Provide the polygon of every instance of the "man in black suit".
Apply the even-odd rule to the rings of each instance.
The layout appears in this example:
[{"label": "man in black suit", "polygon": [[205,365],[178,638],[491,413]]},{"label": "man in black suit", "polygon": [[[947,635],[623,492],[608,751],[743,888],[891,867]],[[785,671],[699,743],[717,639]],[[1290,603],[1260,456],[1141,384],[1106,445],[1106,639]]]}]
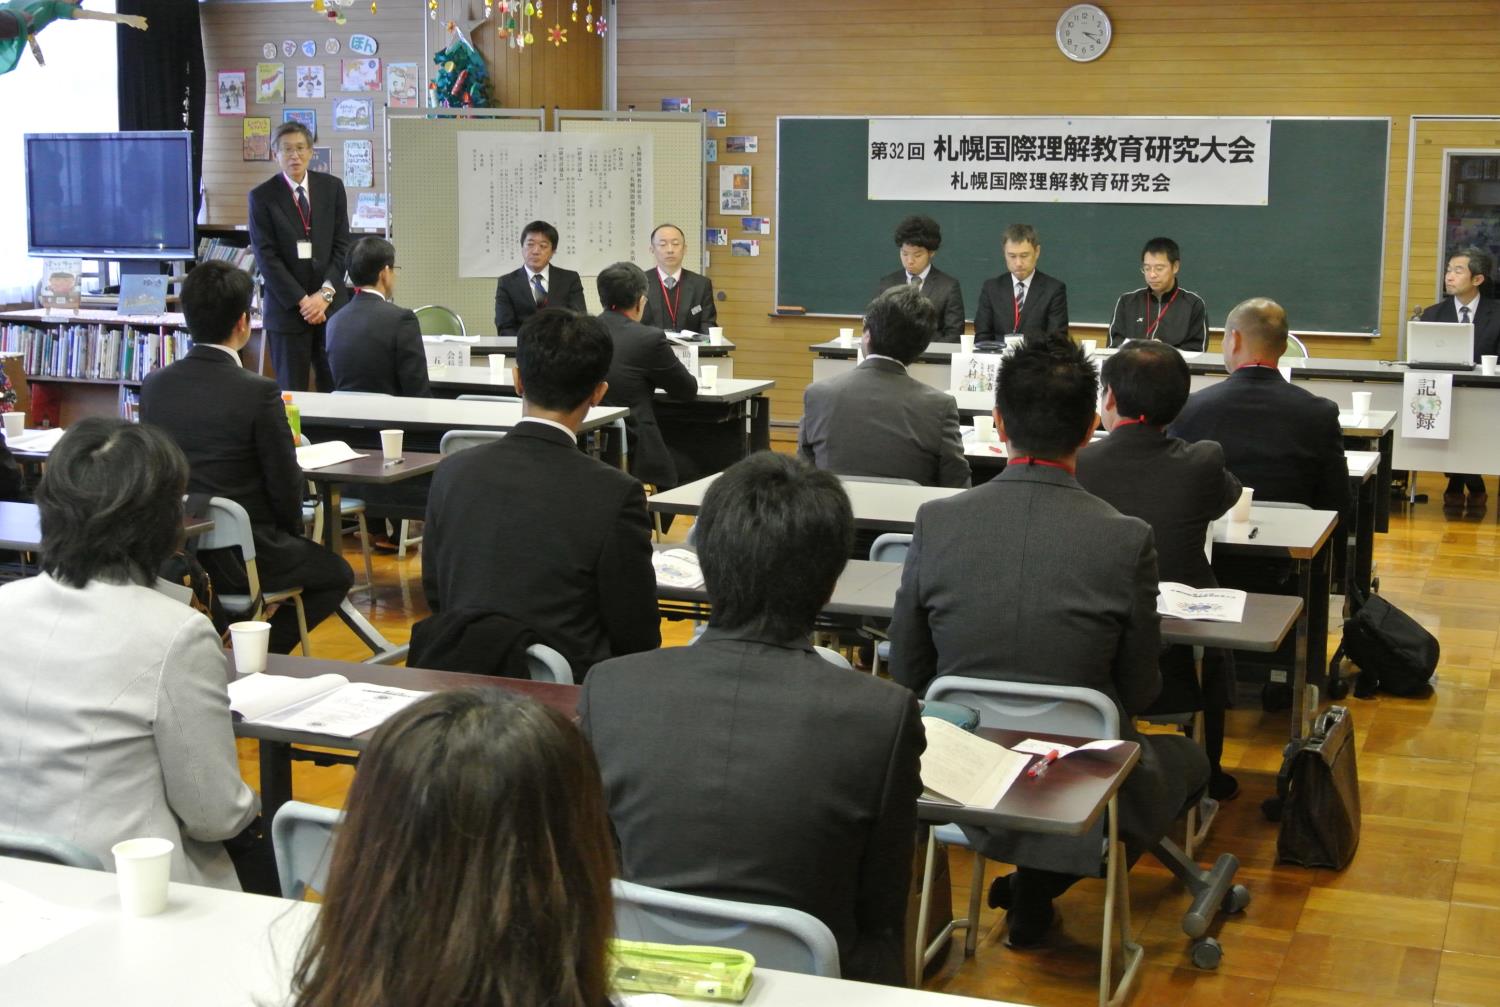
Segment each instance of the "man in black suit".
[{"label": "man in black suit", "polygon": [[806,389],[798,445],[799,455],[819,468],[846,475],[909,479],[927,486],[968,487],[971,473],[963,452],[956,399],[951,395],[933,388],[909,376],[907,368],[928,346],[934,333],[935,314],[932,303],[913,285],[896,285],[882,292],[866,309],[863,333],[865,360],[853,370],[812,384]]},{"label": "man in black suit", "polygon": [[608,389],[603,400],[604,405],[629,407],[630,413],[626,420],[630,471],[643,482],[662,490],[678,485],[678,469],[657,424],[654,408],[655,389],[662,388],[672,400],[691,400],[698,394],[697,378],[676,357],[662,329],[641,324],[649,284],[644,273],[632,263],[620,262],[607,267],[597,278],[597,290],[604,310],[599,317],[613,341],[613,358],[608,371]]},{"label": "man in black suit", "polygon": [[[1102,365],[1104,392],[1101,417],[1110,435],[1088,445],[1078,454],[1077,479],[1081,486],[1127,515],[1144,519],[1152,528],[1158,552],[1159,579],[1201,589],[1218,586],[1204,548],[1209,525],[1229,510],[1241,495],[1240,482],[1226,469],[1223,449],[1214,441],[1187,442],[1165,435],[1165,428],[1177,415],[1190,394],[1190,373],[1185,359],[1165,341],[1130,341]],[[1206,654],[1202,689],[1195,677],[1191,647],[1175,646],[1162,655],[1163,691],[1152,711],[1168,714],[1203,709],[1205,745],[1212,772],[1208,794],[1217,799],[1229,799],[1238,791],[1237,781],[1221,769],[1225,712],[1232,676],[1226,668],[1227,653],[1213,649]]]},{"label": "man in black suit", "polygon": [[[279,390],[273,381],[242,368],[238,354],[248,341],[252,283],[248,273],[220,261],[208,261],[192,269],[182,287],[182,308],[194,345],[185,358],[147,376],[140,393],[140,420],[162,427],[182,449],[190,465],[188,491],[233,499],[248,512],[262,590],[273,591],[300,585],[309,630],[339,608],[353,580],[347,561],[303,535],[302,504],[304,480],[295,455],[295,445]],[[249,584],[237,549],[200,551],[198,556],[220,593],[245,593]],[[271,619],[270,650],[287,654],[300,641],[295,609],[290,603],[281,605]]]},{"label": "man in black suit", "polygon": [[[1422,312],[1421,321],[1470,323],[1474,324],[1474,358],[1500,354],[1500,303],[1489,297],[1489,277],[1493,274],[1494,262],[1489,253],[1477,247],[1470,247],[1449,256],[1445,272],[1445,290],[1449,296]],[[1444,494],[1444,508],[1451,510],[1467,508],[1480,514],[1487,508],[1487,491],[1481,475],[1448,473],[1449,483]]]},{"label": "man in black suit", "polygon": [[709,328],[718,325],[712,280],[682,267],[686,241],[682,230],[674,224],[666,223],[658,226],[651,234],[651,249],[657,265],[648,274],[646,307],[641,320],[642,324],[670,331],[689,331],[707,335]]},{"label": "man in black suit", "polygon": [[999,343],[1008,335],[1019,334],[1034,339],[1069,333],[1066,286],[1063,282],[1037,270],[1041,248],[1037,231],[1030,224],[1012,224],[1003,232],[1003,250],[1008,272],[984,282],[975,321],[976,343]]},{"label": "man in black suit", "polygon": [[957,279],[937,269],[932,262],[942,242],[941,227],[932,217],[913,215],[903,219],[895,230],[894,239],[899,251],[902,269],[885,275],[879,280],[876,295],[894,286],[913,285],[919,288],[936,309],[937,337],[941,341],[958,342],[964,328],[965,316],[961,287]]},{"label": "man in black suit", "polygon": [[636,479],[577,450],[576,433],[589,409],[604,397],[612,349],[608,332],[596,320],[557,308],[536,312],[519,331],[516,385],[523,399],[523,420],[501,440],[455,454],[443,461],[434,474],[424,528],[422,583],[432,613],[466,610],[500,613],[529,627],[568,659],[579,678],[592,665],[612,656],[656,649],[660,643],[650,526],[642,487]]},{"label": "man in black suit", "polygon": [[914,696],[898,687],[827,662],[812,650],[808,637],[846,562],[854,528],[850,504],[837,479],[790,457],[764,452],[733,465],[708,490],[696,527],[697,549],[712,610],[709,628],[695,645],[611,660],[592,668],[579,701],[580,723],[598,757],[619,848],[622,878],[677,892],[795,908],[826,922],[838,942],[843,978],[902,985],[905,971],[904,921],[910,879],[924,737]]},{"label": "man in black suit", "polygon": [[559,243],[559,232],[548,222],[539,220],[528,223],[522,233],[523,266],[502,276],[497,281],[495,300],[495,323],[498,336],[515,338],[522,324],[539,310],[548,307],[566,308],[578,312],[586,311],[584,290],[578,273],[551,265],[551,261]]},{"label": "man in black suit", "polygon": [[325,350],[325,321],[348,300],[344,287],[345,263],[350,241],[346,191],[339,177],[308,170],[314,138],[306,126],[295,121],[280,125],[271,137],[272,152],[283,171],[249,192],[249,235],[264,285],[262,312],[263,338],[267,340],[280,388],[287,390],[307,390],[310,366],[315,373],[317,390],[327,391],[334,387]]},{"label": "man in black suit", "polygon": [[365,237],[356,242],[349,256],[348,271],[357,291],[350,303],[327,323],[328,357],[336,390],[367,392],[406,396],[430,397],[427,364],[418,320],[412,311],[395,305],[396,270],[394,245],[381,237]]},{"label": "man in black suit", "polygon": [[1147,286],[1122,295],[1117,299],[1108,336],[1110,346],[1117,347],[1132,339],[1153,339],[1168,343],[1183,351],[1204,351],[1209,343],[1206,308],[1201,297],[1181,287],[1178,280],[1181,263],[1180,248],[1172,238],[1156,237],[1147,241],[1143,249],[1141,271]]},{"label": "man in black suit", "polygon": [[[1095,425],[1096,373],[1080,347],[1059,336],[1009,352],[1001,366],[996,391],[995,423],[1008,449],[1009,465],[990,483],[919,508],[890,627],[892,678],[920,693],[940,674],[1083,687],[1101,692],[1118,706],[1121,737],[1141,744],[1140,760],[1120,790],[1120,831],[1132,857],[1152,846],[1209,782],[1208,762],[1193,741],[1177,735],[1140,735],[1132,719],[1151,705],[1160,690],[1156,552],[1151,527],[1082,490],[1073,475],[1077,453],[1089,441]],[[1053,919],[1052,899],[1100,865],[1098,844],[1060,841],[1056,836],[994,834],[964,827],[969,840],[989,857],[1019,865],[1017,872],[993,883],[989,904],[1007,909],[1008,945],[1023,948],[1041,943]]]}]

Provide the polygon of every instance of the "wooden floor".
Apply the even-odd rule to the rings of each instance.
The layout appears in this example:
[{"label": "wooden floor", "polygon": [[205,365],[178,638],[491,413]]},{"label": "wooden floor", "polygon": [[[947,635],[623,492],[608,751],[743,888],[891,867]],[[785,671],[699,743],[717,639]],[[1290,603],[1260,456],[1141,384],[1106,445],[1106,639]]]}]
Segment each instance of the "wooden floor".
[{"label": "wooden floor", "polygon": [[[1135,930],[1146,949],[1146,961],[1132,1004],[1233,1005],[1398,1007],[1500,1004],[1500,638],[1500,528],[1494,508],[1482,518],[1446,518],[1434,503],[1392,515],[1391,532],[1375,539],[1380,592],[1436,633],[1444,650],[1436,696],[1426,700],[1349,700],[1358,734],[1363,822],[1362,842],[1352,866],[1340,873],[1274,865],[1276,829],[1260,817],[1259,802],[1272,793],[1287,716],[1246,709],[1231,711],[1224,765],[1242,781],[1242,795],[1221,812],[1202,859],[1232,851],[1242,863],[1239,877],[1254,894],[1249,910],[1215,928],[1225,951],[1216,973],[1193,968],[1178,922],[1188,900],[1164,869],[1145,858],[1130,875]],[[1058,901],[1062,921],[1052,951],[1020,953],[1007,950],[995,939],[999,914],[986,910],[979,952],[967,962],[955,951],[929,988],[1040,1005],[1095,1004],[1101,897],[1100,882],[1084,882]],[[426,613],[420,583],[420,557],[377,559],[374,595],[356,595],[372,619],[392,640],[405,641],[410,623]],[[348,786],[349,771],[296,764],[295,787],[299,798],[338,806]],[[313,634],[318,657],[363,657],[348,630],[332,620]],[[954,905],[966,905],[970,861],[965,853],[953,854]],[[240,742],[246,778],[255,783],[253,742]],[[667,646],[687,642],[682,624],[663,624]],[[1429,473],[1419,485],[1437,499],[1442,481]]]}]

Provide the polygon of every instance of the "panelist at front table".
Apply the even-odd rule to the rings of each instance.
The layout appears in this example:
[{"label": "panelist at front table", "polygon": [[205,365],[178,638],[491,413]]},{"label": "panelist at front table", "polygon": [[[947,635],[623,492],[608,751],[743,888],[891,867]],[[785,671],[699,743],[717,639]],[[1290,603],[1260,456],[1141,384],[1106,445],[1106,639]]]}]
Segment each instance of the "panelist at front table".
[{"label": "panelist at front table", "polygon": [[1028,224],[1012,224],[1003,233],[1003,249],[1007,272],[984,282],[982,287],[975,321],[976,343],[999,342],[1007,335],[1020,334],[1031,340],[1039,340],[1052,335],[1068,335],[1067,288],[1063,282],[1038,270],[1037,266],[1041,252],[1040,240],[1035,228]]},{"label": "panelist at front table", "polygon": [[558,230],[548,222],[538,220],[526,224],[521,237],[524,264],[519,269],[501,276],[497,282],[495,301],[495,327],[500,338],[515,338],[521,325],[539,310],[548,307],[566,308],[578,312],[587,311],[582,283],[578,273],[550,265],[559,242]]},{"label": "panelist at front table", "polygon": [[894,240],[899,249],[902,269],[885,275],[878,282],[876,296],[894,286],[919,285],[921,292],[933,305],[937,313],[937,339],[956,343],[963,332],[965,316],[962,291],[958,280],[936,268],[932,262],[942,242],[941,228],[937,221],[927,216],[913,215],[903,219],[895,229]]},{"label": "panelist at front table", "polygon": [[683,268],[685,240],[682,230],[674,224],[665,223],[658,226],[651,234],[651,248],[657,266],[647,274],[647,302],[641,321],[645,325],[675,332],[689,331],[707,335],[710,327],[718,325],[712,281],[707,277]]}]

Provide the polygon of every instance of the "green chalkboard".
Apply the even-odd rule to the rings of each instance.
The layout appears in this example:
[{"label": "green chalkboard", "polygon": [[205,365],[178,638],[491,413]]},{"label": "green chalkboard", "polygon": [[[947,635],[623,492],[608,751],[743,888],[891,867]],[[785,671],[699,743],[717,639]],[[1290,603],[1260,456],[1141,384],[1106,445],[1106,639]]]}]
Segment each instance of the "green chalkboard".
[{"label": "green chalkboard", "polygon": [[1294,332],[1372,333],[1378,328],[1390,125],[1388,119],[1277,119],[1272,126],[1269,202],[1266,206],[1148,205],[867,200],[866,174],[867,118],[779,118],[778,124],[777,304],[828,314],[860,315],[881,276],[900,267],[891,232],[907,213],[928,213],[942,224],[944,241],[935,264],[961,281],[967,316],[973,318],[982,281],[1002,271],[1000,232],[1011,222],[1033,223],[1042,237],[1041,269],[1067,283],[1072,322],[1108,324],[1118,294],[1141,286],[1140,247],[1152,235],[1172,236],[1183,249],[1182,285],[1205,297],[1212,326],[1219,327],[1232,304],[1250,296],[1270,296],[1285,306]]}]

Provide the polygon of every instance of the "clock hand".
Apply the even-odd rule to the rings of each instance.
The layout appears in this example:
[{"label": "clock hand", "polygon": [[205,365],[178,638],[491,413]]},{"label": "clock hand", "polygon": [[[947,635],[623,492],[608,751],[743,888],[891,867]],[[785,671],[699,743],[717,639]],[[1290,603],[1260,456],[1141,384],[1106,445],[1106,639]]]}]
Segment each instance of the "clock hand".
[{"label": "clock hand", "polygon": [[1097,43],[1100,42],[1100,36],[1090,32],[1082,31],[1081,34]]}]

